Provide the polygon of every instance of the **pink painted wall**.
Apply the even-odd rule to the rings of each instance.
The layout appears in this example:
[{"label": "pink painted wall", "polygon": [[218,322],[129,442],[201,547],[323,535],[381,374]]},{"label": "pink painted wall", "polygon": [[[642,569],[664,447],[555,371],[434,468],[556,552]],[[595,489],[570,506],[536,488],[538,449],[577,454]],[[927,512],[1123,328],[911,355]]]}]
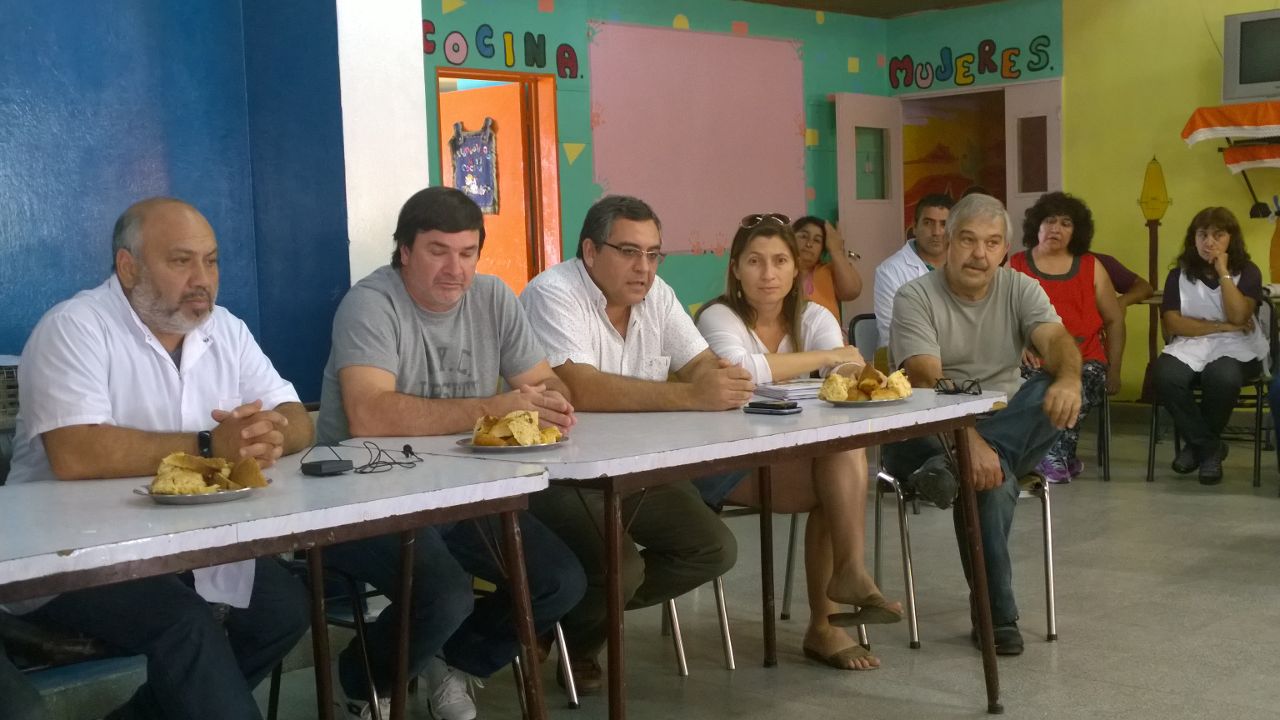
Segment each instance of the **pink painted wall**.
[{"label": "pink painted wall", "polygon": [[803,79],[799,42],[774,39],[593,22],[590,54],[594,173],[604,192],[635,195],[649,202],[662,219],[664,249],[681,254],[726,251],[741,217],[754,212],[780,212],[798,217],[806,208]]}]

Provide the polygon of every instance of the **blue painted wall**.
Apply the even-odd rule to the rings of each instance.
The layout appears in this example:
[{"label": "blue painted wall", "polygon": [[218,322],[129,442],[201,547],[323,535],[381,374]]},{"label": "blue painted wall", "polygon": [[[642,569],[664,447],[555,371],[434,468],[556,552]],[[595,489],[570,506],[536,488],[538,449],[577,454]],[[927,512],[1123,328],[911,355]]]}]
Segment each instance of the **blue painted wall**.
[{"label": "blue painted wall", "polygon": [[303,399],[318,401],[323,367],[329,351],[332,317],[350,282],[336,13],[335,3],[310,0],[274,0],[244,3],[245,55],[258,288],[260,343],[281,374],[292,381]]},{"label": "blue painted wall", "polygon": [[[147,0],[32,2],[0,0],[0,201],[0,353],[18,354],[36,320],[53,304],[102,281],[110,272],[110,231],[117,215],[134,200],[153,195],[172,195],[193,203],[208,217],[221,242],[222,278],[219,302],[249,323],[282,373],[297,383],[305,398],[318,397],[319,370],[325,356],[336,287],[346,288],[346,223],[333,3],[242,3],[219,0]],[[315,276],[313,265],[328,252],[337,258]]]}]

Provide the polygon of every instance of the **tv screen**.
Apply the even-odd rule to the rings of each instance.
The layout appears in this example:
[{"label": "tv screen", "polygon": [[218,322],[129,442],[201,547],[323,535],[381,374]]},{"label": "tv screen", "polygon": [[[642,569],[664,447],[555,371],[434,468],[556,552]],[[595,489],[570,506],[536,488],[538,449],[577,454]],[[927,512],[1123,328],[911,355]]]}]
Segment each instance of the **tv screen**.
[{"label": "tv screen", "polygon": [[1239,61],[1239,80],[1241,84],[1263,83],[1280,81],[1280,17],[1242,22],[1240,28]]},{"label": "tv screen", "polygon": [[1224,66],[1222,97],[1224,102],[1254,102],[1280,99],[1280,9],[1225,16],[1223,50]]}]

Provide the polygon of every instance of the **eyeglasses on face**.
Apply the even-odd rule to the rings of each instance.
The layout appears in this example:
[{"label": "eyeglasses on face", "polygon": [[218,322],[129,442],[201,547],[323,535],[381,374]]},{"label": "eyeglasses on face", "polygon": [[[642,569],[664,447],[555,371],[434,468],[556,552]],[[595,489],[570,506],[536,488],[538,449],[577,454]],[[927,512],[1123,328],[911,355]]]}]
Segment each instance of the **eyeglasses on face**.
[{"label": "eyeglasses on face", "polygon": [[661,264],[666,257],[666,253],[659,250],[655,250],[645,251],[633,246],[622,246],[607,242],[601,243],[615,250],[622,255],[625,260],[632,262],[642,259],[648,263],[656,265]]},{"label": "eyeglasses on face", "polygon": [[767,213],[765,214],[753,214],[745,216],[740,222],[740,226],[746,229],[750,229],[762,224],[767,223],[775,224],[784,226],[790,225],[791,221],[787,215],[776,213]]},{"label": "eyeglasses on face", "polygon": [[962,381],[958,383],[950,378],[943,377],[938,380],[935,385],[935,391],[940,394],[953,395],[963,394],[974,395],[981,395],[982,391],[979,381],[972,379]]}]

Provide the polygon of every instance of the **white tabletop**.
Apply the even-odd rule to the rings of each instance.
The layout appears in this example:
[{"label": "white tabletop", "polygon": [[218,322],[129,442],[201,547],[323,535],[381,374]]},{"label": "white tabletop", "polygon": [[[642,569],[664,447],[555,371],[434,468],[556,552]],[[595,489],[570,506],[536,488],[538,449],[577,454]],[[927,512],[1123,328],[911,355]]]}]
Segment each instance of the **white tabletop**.
[{"label": "white tabletop", "polygon": [[398,448],[407,443],[419,454],[480,457],[500,461],[518,460],[546,466],[552,479],[587,479],[628,474],[742,456],[969,416],[989,411],[995,402],[1006,400],[1004,393],[985,392],[981,395],[937,395],[931,390],[917,390],[905,401],[858,407],[835,407],[819,399],[800,401],[803,413],[782,416],[747,414],[740,410],[719,412],[580,413],[567,441],[552,448],[494,454],[458,447],[457,441],[470,435],[375,439],[383,447]]},{"label": "white tabletop", "polygon": [[[433,457],[411,469],[397,469],[377,474],[310,477],[300,474],[298,453],[265,471],[272,484],[246,498],[224,503],[188,506],[160,505],[131,491],[150,482],[150,478],[64,482],[50,480],[0,487],[0,585],[59,573],[86,570],[300,533],[535,492],[547,487],[547,474],[542,466],[519,463],[481,463],[469,458]],[[363,463],[364,451],[341,449],[342,456]],[[316,450],[310,459],[321,459],[321,450]]]}]

